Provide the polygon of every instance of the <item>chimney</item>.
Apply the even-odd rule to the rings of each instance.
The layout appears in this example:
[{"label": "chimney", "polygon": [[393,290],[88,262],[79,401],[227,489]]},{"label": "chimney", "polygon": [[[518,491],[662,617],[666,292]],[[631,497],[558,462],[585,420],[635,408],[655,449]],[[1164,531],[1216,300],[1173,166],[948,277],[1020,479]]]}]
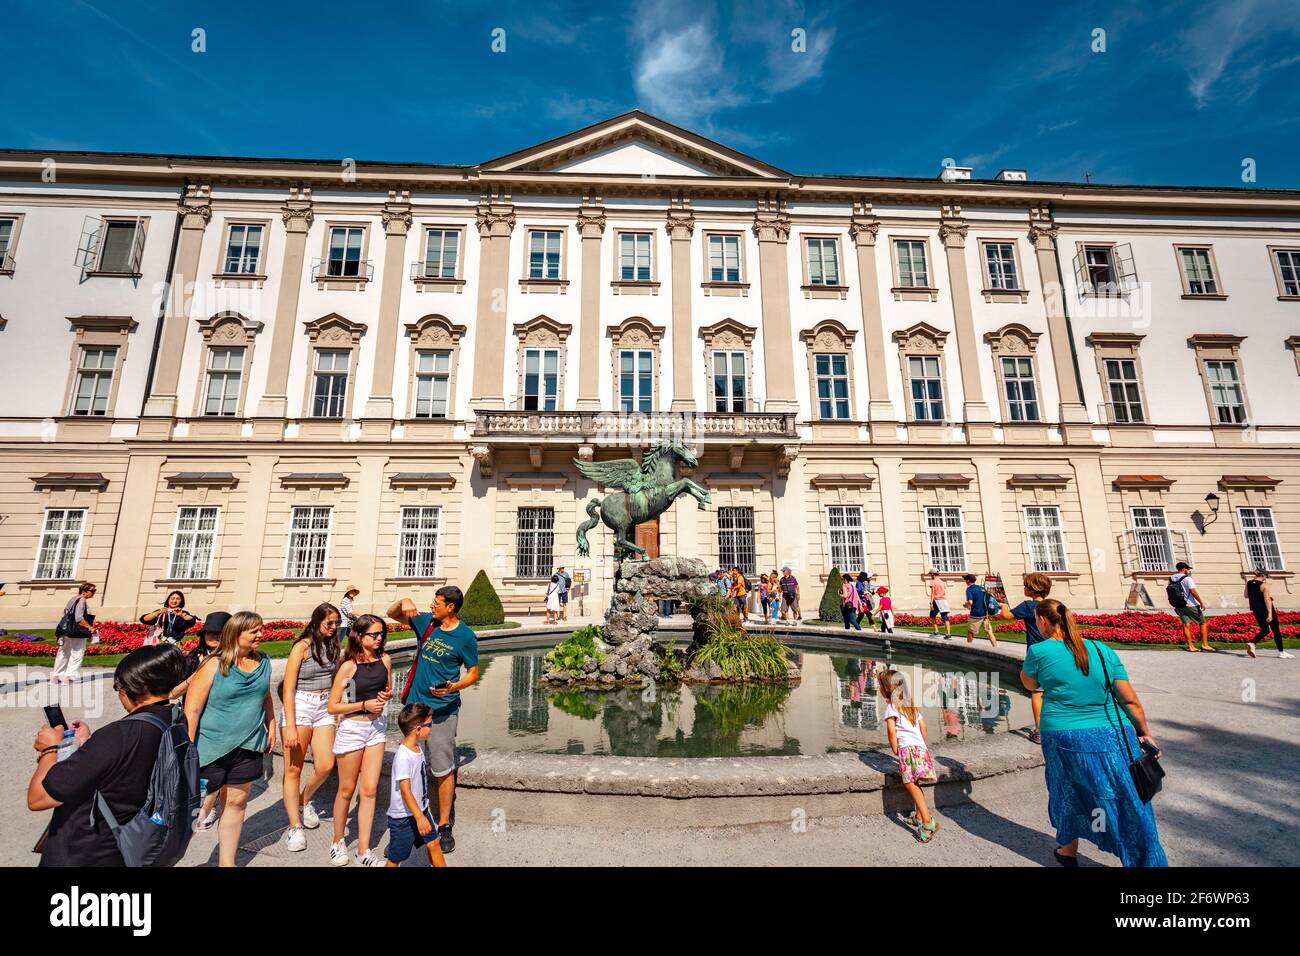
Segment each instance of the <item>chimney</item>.
[{"label": "chimney", "polygon": [[995,180],[1006,182],[1022,182],[1027,181],[1027,171],[1022,169],[1003,169],[996,174]]},{"label": "chimney", "polygon": [[946,182],[951,182],[971,179],[973,171],[971,167],[951,166],[946,165],[941,169],[940,180]]}]

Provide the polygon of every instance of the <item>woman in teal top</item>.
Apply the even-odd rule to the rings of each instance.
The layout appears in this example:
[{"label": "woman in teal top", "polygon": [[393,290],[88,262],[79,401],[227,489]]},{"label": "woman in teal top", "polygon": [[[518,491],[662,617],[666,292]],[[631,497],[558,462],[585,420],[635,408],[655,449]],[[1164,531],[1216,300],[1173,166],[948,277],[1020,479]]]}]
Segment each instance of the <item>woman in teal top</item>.
[{"label": "woman in teal top", "polygon": [[264,755],[272,750],[275,742],[275,712],[270,688],[271,666],[268,658],[256,650],[264,627],[261,616],[253,612],[238,612],[223,627],[220,649],[202,663],[190,681],[184,707],[191,739],[197,743],[201,779],[206,781],[207,797],[201,810],[197,829],[210,829],[218,794],[223,799],[219,827],[219,865],[233,867],[251,784],[263,773]]},{"label": "woman in teal top", "polygon": [[[1129,771],[1129,753],[1140,754],[1140,740],[1153,745],[1144,711],[1118,655],[1105,645],[1082,638],[1072,613],[1059,601],[1049,599],[1039,602],[1035,618],[1045,640],[1028,647],[1020,679],[1029,691],[1043,691],[1040,729],[1049,799],[1048,815],[1057,832],[1055,857],[1062,866],[1077,866],[1078,841],[1083,836],[1120,858],[1124,866],[1168,866],[1158,837],[1153,808],[1140,800]],[[1105,825],[1098,827],[1098,812]]]}]

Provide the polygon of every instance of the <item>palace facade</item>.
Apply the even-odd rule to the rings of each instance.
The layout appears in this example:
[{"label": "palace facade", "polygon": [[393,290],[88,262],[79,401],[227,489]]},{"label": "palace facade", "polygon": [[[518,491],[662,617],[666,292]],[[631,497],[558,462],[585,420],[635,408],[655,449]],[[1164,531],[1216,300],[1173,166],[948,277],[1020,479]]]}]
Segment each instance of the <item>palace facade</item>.
[{"label": "palace facade", "polygon": [[1076,608],[1120,608],[1142,582],[1160,607],[1172,564],[1187,559],[1212,607],[1242,606],[1243,578],[1263,566],[1282,605],[1293,606],[1300,545],[1300,191],[1121,186],[1038,183],[1015,169],[982,180],[955,166],[928,180],[792,174],[638,111],[475,166],[5,151],[0,164],[0,623],[51,624],[81,579],[98,583],[104,618],[132,618],[181,587],[192,610],[254,607],[270,618],[299,617],[354,584],[365,608],[488,572],[510,609],[538,608],[554,565],[583,571],[588,614],[607,605],[612,535],[597,527],[590,559],[577,557],[574,534],[589,499],[606,493],[579,475],[572,460],[632,457],[661,438],[682,438],[700,454],[691,476],[713,492],[707,511],[687,496],[636,538],[651,550],[759,572],[792,565],[814,607],[830,567],[873,571],[903,611],[926,607],[925,571],[1000,573],[1015,596],[1022,571],[1043,570],[1058,581],[1054,594]]}]

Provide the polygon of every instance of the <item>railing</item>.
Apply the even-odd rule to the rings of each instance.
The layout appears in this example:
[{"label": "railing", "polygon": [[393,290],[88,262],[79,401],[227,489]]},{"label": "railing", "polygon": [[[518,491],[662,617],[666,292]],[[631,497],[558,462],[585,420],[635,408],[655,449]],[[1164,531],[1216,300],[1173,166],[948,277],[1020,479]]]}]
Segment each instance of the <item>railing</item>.
[{"label": "railing", "polygon": [[445,277],[441,275],[441,263],[437,260],[417,260],[410,263],[410,279],[415,280],[423,279],[451,281],[455,279],[455,276]]},{"label": "railing", "polygon": [[738,438],[791,440],[797,436],[794,413],[767,413],[665,412],[645,413],[509,410],[475,410],[474,436],[492,437],[571,436],[577,441],[644,442],[673,438],[689,441]]},{"label": "railing", "polygon": [[370,281],[373,277],[374,270],[372,262],[368,260],[358,261],[347,261],[323,259],[315,259],[313,263],[311,277],[311,281],[334,280]]},{"label": "railing", "polygon": [[1105,425],[1134,424],[1149,424],[1146,417],[1145,410],[1140,404],[1101,403],[1097,407],[1098,423]]},{"label": "railing", "polygon": [[1128,528],[1119,537],[1120,552],[1123,559],[1125,575],[1144,574],[1173,574],[1176,566],[1180,562],[1193,563],[1190,537],[1185,530],[1154,528]]},{"label": "railing", "polygon": [[6,253],[0,257],[0,272],[7,273],[12,273],[15,269],[15,261],[12,255]]}]

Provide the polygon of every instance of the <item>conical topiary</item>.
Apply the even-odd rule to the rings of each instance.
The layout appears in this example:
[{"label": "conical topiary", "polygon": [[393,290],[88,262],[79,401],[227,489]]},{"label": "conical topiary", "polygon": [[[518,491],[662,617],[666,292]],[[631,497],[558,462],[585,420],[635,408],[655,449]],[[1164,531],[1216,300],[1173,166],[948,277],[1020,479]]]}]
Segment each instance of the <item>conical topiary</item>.
[{"label": "conical topiary", "polygon": [[842,621],[840,594],[842,575],[838,567],[833,567],[827,579],[819,607],[819,619],[823,621]]},{"label": "conical topiary", "polygon": [[479,570],[465,595],[464,604],[458,617],[471,628],[504,623],[505,617],[503,605],[491,581],[484,571]]}]

